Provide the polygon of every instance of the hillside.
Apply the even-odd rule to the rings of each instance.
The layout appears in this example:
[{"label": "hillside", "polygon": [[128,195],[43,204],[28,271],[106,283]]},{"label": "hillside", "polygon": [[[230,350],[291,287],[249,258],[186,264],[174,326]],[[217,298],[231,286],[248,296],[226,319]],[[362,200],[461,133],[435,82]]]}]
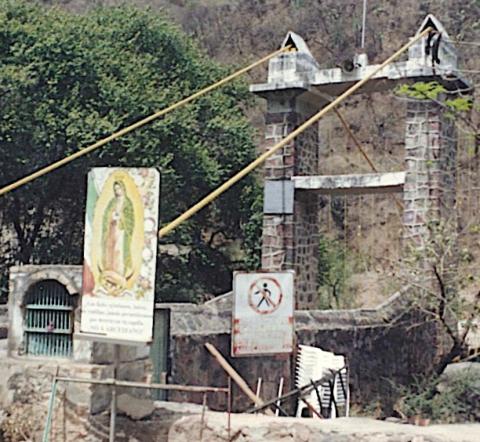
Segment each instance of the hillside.
[{"label": "hillside", "polygon": [[[136,4],[164,12],[186,32],[193,37],[208,55],[218,61],[235,65],[244,65],[270,52],[280,44],[287,31],[292,30],[300,34],[306,41],[319,63],[326,67],[334,66],[355,52],[360,45],[363,1],[357,0],[229,0],[168,1],[160,0],[134,0]],[[401,226],[398,210],[391,196],[357,196],[347,198],[323,199],[322,229],[326,235],[336,239],[349,250],[351,274],[347,305],[373,305],[397,287],[390,276],[396,272],[399,257]],[[366,49],[370,62],[378,62],[384,59],[414,34],[426,14],[433,13],[442,22],[452,38],[465,42],[480,42],[480,2],[476,0],[404,0],[377,1],[369,0],[366,33]],[[403,170],[403,150],[405,103],[394,94],[377,94],[369,96],[357,96],[346,103],[343,111],[353,130],[370,157],[381,171]],[[461,229],[468,227],[463,238],[462,249],[468,248],[468,258],[462,270],[466,278],[471,275],[469,287],[477,280],[477,275],[471,273],[480,261],[479,232],[476,217],[479,208],[480,184],[475,143],[471,130],[459,132],[458,157],[458,204]],[[325,141],[320,147],[322,156],[321,173],[332,174],[370,171],[368,166],[346,134],[338,119],[333,114],[320,122]],[[462,68],[471,71],[479,71],[478,51],[480,47],[470,44],[458,44]],[[264,102],[257,100],[255,107],[248,111],[251,120],[258,130],[258,143],[262,143]],[[61,6],[80,12],[92,4],[114,5],[121,2],[114,0],[92,2],[85,0],[62,0]],[[247,80],[253,82],[264,79],[266,69],[258,69]],[[480,76],[476,73],[464,73],[473,85],[477,82]],[[476,126],[478,116],[474,113],[471,117]]]}]

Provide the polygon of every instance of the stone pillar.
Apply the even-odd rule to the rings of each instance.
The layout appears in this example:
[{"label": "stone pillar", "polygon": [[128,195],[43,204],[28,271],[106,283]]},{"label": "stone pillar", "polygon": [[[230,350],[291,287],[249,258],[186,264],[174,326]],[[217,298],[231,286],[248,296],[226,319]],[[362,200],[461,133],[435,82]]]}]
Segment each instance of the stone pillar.
[{"label": "stone pillar", "polygon": [[[264,214],[263,223],[262,252],[262,269],[270,271],[278,271],[292,269],[296,272],[295,285],[297,309],[312,309],[317,307],[318,218],[318,198],[313,192],[294,192],[293,214]],[[318,126],[314,125],[266,161],[265,170],[265,180],[287,180],[296,175],[318,174]],[[273,93],[268,98],[266,120],[266,149],[272,147],[309,117],[308,105],[302,101],[296,89]]]},{"label": "stone pillar", "polygon": [[419,248],[423,248],[429,237],[428,223],[432,222],[449,221],[456,229],[456,173],[455,169],[456,153],[456,134],[453,120],[446,117],[446,109],[433,101],[409,101],[407,109],[405,147],[406,169],[406,175],[404,189],[404,239]]}]

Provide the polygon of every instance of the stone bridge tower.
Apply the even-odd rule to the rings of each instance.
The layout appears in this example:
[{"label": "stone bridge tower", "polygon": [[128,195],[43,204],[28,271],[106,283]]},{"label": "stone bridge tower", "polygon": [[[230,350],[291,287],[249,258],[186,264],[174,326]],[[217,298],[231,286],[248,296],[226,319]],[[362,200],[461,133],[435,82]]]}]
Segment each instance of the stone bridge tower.
[{"label": "stone bridge tower", "polygon": [[[315,309],[317,305],[317,265],[319,220],[318,194],[343,194],[403,192],[404,208],[404,239],[414,241],[420,248],[428,233],[427,222],[450,216],[455,213],[455,166],[456,144],[454,123],[446,117],[445,107],[441,101],[419,100],[408,103],[405,124],[405,172],[323,176],[318,176],[319,152],[322,138],[317,125],[312,126],[288,145],[267,160],[264,167],[265,185],[262,248],[262,269],[270,271],[292,269],[296,271],[296,309]],[[353,71],[345,72],[340,69],[321,69],[301,37],[291,32],[285,38],[282,47],[290,45],[295,49],[270,60],[267,83],[251,85],[250,90],[267,100],[265,147],[270,148],[312,115],[320,110],[334,98],[367,75],[375,66],[369,65],[366,54],[357,55],[353,61]],[[427,37],[421,39],[409,48],[407,60],[393,63],[383,69],[361,89],[362,94],[387,90],[399,84],[436,80],[449,90],[468,89],[468,85],[458,72],[456,50],[441,23],[434,16],[428,15],[416,34],[431,26],[442,35],[437,61],[433,62],[430,47]]]}]

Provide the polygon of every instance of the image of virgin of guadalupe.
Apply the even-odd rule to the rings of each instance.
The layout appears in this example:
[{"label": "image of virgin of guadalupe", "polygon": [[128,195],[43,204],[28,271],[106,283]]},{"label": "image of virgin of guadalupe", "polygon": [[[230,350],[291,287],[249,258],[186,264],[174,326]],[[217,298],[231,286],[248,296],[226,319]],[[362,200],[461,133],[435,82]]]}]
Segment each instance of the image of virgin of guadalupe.
[{"label": "image of virgin of guadalupe", "polygon": [[108,294],[114,296],[118,296],[122,294],[134,272],[132,266],[131,245],[135,222],[133,205],[127,194],[124,182],[120,180],[116,180],[113,184],[113,191],[114,195],[107,205],[102,221],[102,267],[100,271],[101,276],[100,280],[101,284]]}]

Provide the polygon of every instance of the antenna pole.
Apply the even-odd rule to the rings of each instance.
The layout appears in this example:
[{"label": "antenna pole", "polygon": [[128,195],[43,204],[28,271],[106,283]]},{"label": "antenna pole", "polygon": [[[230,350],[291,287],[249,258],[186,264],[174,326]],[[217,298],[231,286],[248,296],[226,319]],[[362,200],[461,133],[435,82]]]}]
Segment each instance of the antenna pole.
[{"label": "antenna pole", "polygon": [[365,36],[366,20],[367,4],[367,0],[363,0],[363,10],[362,25],[361,44],[361,45],[362,50],[365,46]]}]

